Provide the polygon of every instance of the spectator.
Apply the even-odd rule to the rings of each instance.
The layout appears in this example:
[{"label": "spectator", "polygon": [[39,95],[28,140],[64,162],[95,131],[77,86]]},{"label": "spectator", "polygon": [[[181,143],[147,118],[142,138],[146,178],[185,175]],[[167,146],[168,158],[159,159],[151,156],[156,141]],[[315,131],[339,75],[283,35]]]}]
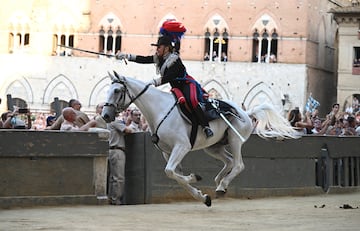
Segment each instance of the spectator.
[{"label": "spectator", "polygon": [[355,136],[357,135],[356,128],[356,121],[354,117],[352,116],[348,116],[345,121],[344,124],[344,126],[343,131],[341,135],[348,136]]},{"label": "spectator", "polygon": [[294,108],[296,109],[291,110],[288,116],[288,120],[290,123],[294,128],[296,130],[301,134],[307,134],[307,129],[312,129],[313,127],[310,117],[310,112],[306,112],[306,114],[304,120],[302,120],[302,116],[298,107]]},{"label": "spectator", "polygon": [[110,132],[109,141],[109,162],[108,191],[109,203],[112,205],[120,205],[124,203],[123,199],[124,199],[125,173],[125,164],[126,160],[125,155],[125,140],[124,135],[133,131],[121,120],[117,119],[112,122],[107,124],[107,127]]},{"label": "spectator", "polygon": [[210,60],[210,56],[209,56],[208,52],[205,52],[204,59],[204,61],[209,61]]},{"label": "spectator", "polygon": [[142,130],[145,131],[143,132],[150,131],[150,129],[147,121],[145,117],[143,116],[145,115],[141,115],[141,122],[140,122],[142,126]]},{"label": "spectator", "polygon": [[352,101],[354,110],[353,112],[355,113],[359,111],[359,107],[360,105],[359,100],[355,95],[353,98],[353,103]]},{"label": "spectator", "polygon": [[99,103],[96,107],[96,115],[94,116],[94,120],[95,120],[97,124],[96,125],[97,128],[102,128],[106,129],[107,127],[106,123],[102,116],[101,116],[103,108],[105,103]]},{"label": "spectator", "polygon": [[60,130],[65,131],[88,131],[91,127],[95,127],[96,126],[96,122],[95,120],[91,120],[85,124],[80,127],[76,124],[77,116],[76,111],[74,108],[70,107],[67,107],[62,110],[62,115],[64,119],[63,123],[61,125]]},{"label": "spectator", "polygon": [[16,106],[14,106],[15,110],[13,112],[9,111],[2,114],[2,128],[9,129],[29,129],[32,127],[32,123],[30,110],[26,109],[21,109]]},{"label": "spectator", "polygon": [[[77,115],[75,123],[78,127],[80,127],[84,125],[90,121],[90,120],[86,114],[80,110],[82,106],[80,102],[79,101],[75,99],[71,99],[68,106],[73,108],[75,111],[75,112]],[[61,125],[64,121],[64,119],[62,115],[60,115],[55,122],[51,126],[46,128],[46,129],[51,130],[59,130],[61,126]]]},{"label": "spectator", "polygon": [[270,63],[276,63],[277,62],[276,55],[273,53],[271,53],[270,58]]},{"label": "spectator", "polygon": [[353,67],[359,67],[360,66],[360,62],[359,59],[355,58],[354,60]]},{"label": "spectator", "polygon": [[343,118],[340,118],[335,120],[335,124],[332,126],[328,128],[327,135],[331,135],[338,136],[342,134],[343,132],[344,127],[344,123]]},{"label": "spectator", "polygon": [[217,53],[218,52],[214,51],[213,50],[212,61],[217,61],[218,59]]},{"label": "spectator", "polygon": [[221,61],[223,62],[227,62],[228,60],[228,58],[225,52],[222,52],[221,57]]},{"label": "spectator", "polygon": [[332,120],[333,118],[333,116],[335,120],[339,118],[340,117],[340,113],[339,108],[340,108],[339,103],[334,103],[332,106],[332,108],[329,114],[328,114]]},{"label": "spectator", "polygon": [[355,132],[356,130],[357,136],[360,136],[360,111],[359,111],[355,113],[354,117],[355,117],[356,125]]},{"label": "spectator", "polygon": [[[10,125],[12,123],[8,122],[7,121],[7,120],[11,120],[11,115],[12,115],[11,111],[8,111],[1,114],[1,121],[0,126],[1,124],[0,128],[11,128]],[[9,127],[5,127],[5,123],[7,122],[7,126]]]},{"label": "spectator", "polygon": [[354,96],[353,95],[352,104],[347,107],[345,111],[345,112],[355,114],[358,110],[359,112],[359,102],[356,96]]},{"label": "spectator", "polygon": [[52,126],[53,122],[54,124],[56,120],[56,117],[51,115],[49,115],[46,119],[46,127]]},{"label": "spectator", "polygon": [[143,130],[141,122],[141,112],[137,109],[133,109],[130,114],[131,122],[129,126],[130,129],[132,129],[132,132],[142,132]]},{"label": "spectator", "polygon": [[127,109],[120,113],[118,117],[119,117],[120,120],[124,122],[127,126],[130,125],[131,121],[131,114],[130,116],[132,109],[133,111],[132,107],[128,107]]},{"label": "spectator", "polygon": [[359,111],[354,114],[357,124],[360,124],[360,111]]},{"label": "spectator", "polygon": [[328,126],[323,127],[322,124],[322,122],[320,118],[315,118],[313,124],[313,128],[311,130],[310,134],[318,135],[322,135],[326,133],[327,127]]},{"label": "spectator", "polygon": [[319,115],[319,111],[316,107],[315,109],[313,109],[310,116],[312,124],[313,122],[314,124],[315,120],[320,118]]},{"label": "spectator", "polygon": [[44,117],[44,114],[42,113],[38,113],[37,112],[36,117],[33,123],[32,124],[32,129],[37,130],[44,130],[46,127],[46,121]]}]

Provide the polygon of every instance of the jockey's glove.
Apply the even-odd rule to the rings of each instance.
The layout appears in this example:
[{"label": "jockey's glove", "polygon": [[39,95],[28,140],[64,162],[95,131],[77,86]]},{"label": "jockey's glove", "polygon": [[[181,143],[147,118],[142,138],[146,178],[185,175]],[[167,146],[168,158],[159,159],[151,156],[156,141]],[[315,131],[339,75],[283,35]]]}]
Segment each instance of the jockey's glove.
[{"label": "jockey's glove", "polygon": [[136,55],[131,54],[127,54],[120,52],[119,51],[116,55],[116,59],[121,60],[127,59],[127,60],[131,61],[135,61],[136,57]]}]

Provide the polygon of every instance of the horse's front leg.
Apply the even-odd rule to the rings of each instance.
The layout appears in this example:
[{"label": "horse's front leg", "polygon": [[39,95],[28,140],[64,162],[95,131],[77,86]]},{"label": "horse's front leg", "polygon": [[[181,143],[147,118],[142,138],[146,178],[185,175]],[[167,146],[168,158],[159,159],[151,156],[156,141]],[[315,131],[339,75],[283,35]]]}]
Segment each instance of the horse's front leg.
[{"label": "horse's front leg", "polygon": [[211,198],[206,194],[202,194],[201,190],[198,189],[190,185],[190,183],[198,182],[201,178],[193,173],[187,176],[182,175],[177,169],[183,159],[190,150],[190,147],[182,146],[183,145],[178,145],[173,148],[173,149],[168,159],[168,160],[167,164],[165,168],[165,172],[168,177],[175,180],[181,185],[196,199],[203,202],[204,203],[208,206],[211,206]]},{"label": "horse's front leg", "polygon": [[[170,157],[170,153],[162,152],[162,154],[166,162],[167,164],[168,162]],[[175,171],[178,173],[183,175],[182,167],[181,163],[179,164],[177,165],[179,166],[177,166]]]},{"label": "horse's front leg", "polygon": [[176,145],[172,150],[172,151],[167,161],[167,164],[165,168],[165,172],[168,177],[175,180],[180,183],[183,184],[187,184],[196,182],[202,179],[198,176],[192,173],[186,176],[185,176],[180,172],[182,171],[177,171],[183,159],[190,150],[190,147],[189,147],[182,145]]}]

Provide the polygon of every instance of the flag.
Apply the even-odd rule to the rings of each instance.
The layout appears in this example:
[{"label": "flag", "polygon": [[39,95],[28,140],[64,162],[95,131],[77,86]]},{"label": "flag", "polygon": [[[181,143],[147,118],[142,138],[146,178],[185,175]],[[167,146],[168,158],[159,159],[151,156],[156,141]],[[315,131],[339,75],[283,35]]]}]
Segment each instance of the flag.
[{"label": "flag", "polygon": [[310,112],[312,113],[316,108],[320,106],[320,103],[316,100],[310,95],[305,106],[305,110]]}]

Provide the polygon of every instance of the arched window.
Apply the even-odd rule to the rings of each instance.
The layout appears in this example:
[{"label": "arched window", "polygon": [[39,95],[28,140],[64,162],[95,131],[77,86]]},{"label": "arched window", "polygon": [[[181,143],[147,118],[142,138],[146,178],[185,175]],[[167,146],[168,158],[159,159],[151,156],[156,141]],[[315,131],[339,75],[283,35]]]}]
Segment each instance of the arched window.
[{"label": "arched window", "polygon": [[277,25],[275,21],[271,16],[267,14],[263,14],[255,23],[253,27],[253,45],[252,56],[253,54],[252,62],[265,63],[271,63],[276,62],[277,51],[278,45],[278,35],[276,31]]},{"label": "arched window", "polygon": [[108,31],[107,32],[107,43],[106,50],[107,54],[109,54],[113,53],[112,46],[113,48],[113,31],[111,27],[110,27]]},{"label": "arched window", "polygon": [[259,40],[259,34],[257,29],[256,28],[253,34],[253,40],[252,57],[253,57],[252,62],[258,62],[259,58],[258,60]]},{"label": "arched window", "polygon": [[99,52],[104,53],[105,53],[105,46],[104,48],[105,42],[105,32],[103,26],[101,26],[101,28],[99,32]]},{"label": "arched window", "polygon": [[275,28],[271,36],[272,37],[271,42],[270,60],[270,63],[275,63],[277,62],[277,58],[275,57],[277,57],[278,41],[278,33],[277,35],[276,30]]},{"label": "arched window", "polygon": [[15,34],[11,33],[9,35],[9,48],[8,49],[9,53],[13,53],[14,51],[14,42],[15,38],[14,40],[14,35]]},{"label": "arched window", "polygon": [[30,34],[28,33],[23,33],[25,34],[19,33],[17,33],[14,37],[14,33],[9,33],[9,52],[11,53],[17,50],[19,50],[30,44]]},{"label": "arched window", "polygon": [[209,60],[221,62],[222,60],[227,62],[228,49],[229,35],[228,30],[228,26],[225,19],[218,14],[214,14],[207,22],[205,25],[206,30],[204,40],[205,48],[204,52],[210,56]]},{"label": "arched window", "polygon": [[116,33],[115,49],[115,53],[118,51],[122,50],[121,49],[122,33],[120,29],[120,27],[118,27]]},{"label": "arched window", "polygon": [[218,31],[218,28],[215,28],[215,32],[213,34],[213,52],[211,56],[212,57],[212,61],[217,61],[219,56],[219,45],[218,45],[220,41],[219,37],[220,35]]},{"label": "arched window", "polygon": [[221,61],[225,62],[228,61],[228,44],[229,40],[228,38],[229,36],[225,27],[223,34],[222,32],[221,51],[222,51],[221,56]]},{"label": "arched window", "polygon": [[9,26],[8,24],[9,32],[9,45],[8,49],[9,53],[20,52],[24,51],[30,44],[30,33],[31,29],[30,27],[31,23],[31,19],[24,13],[17,13],[9,17]]},{"label": "arched window", "polygon": [[116,54],[117,52],[121,50],[122,32],[120,28],[120,26],[118,26],[115,32],[111,26],[110,25],[107,31],[106,31],[102,25],[99,31],[99,52],[103,53],[112,54]]},{"label": "arched window", "polygon": [[74,35],[70,34],[68,35],[60,33],[58,34],[54,34],[53,37],[53,48],[52,53],[53,55],[57,54],[59,56],[70,56],[72,55],[72,51],[70,49],[63,47],[57,45],[60,45],[68,47],[74,47]]},{"label": "arched window", "polygon": [[207,32],[206,30],[204,37],[205,35],[205,49],[204,47],[205,52],[204,57],[204,61],[209,61],[210,59],[210,37],[211,35],[208,28],[207,27]]},{"label": "arched window", "polygon": [[[117,52],[121,50],[122,32],[121,30],[122,26],[122,24],[120,20],[117,16],[117,15],[111,12],[109,12],[103,16],[100,20],[99,23],[100,27],[99,34],[99,52],[106,54],[113,55],[117,53]],[[103,56],[98,56],[101,57]]]},{"label": "arched window", "polygon": [[268,49],[270,48],[269,46],[269,42],[268,37],[269,39],[269,34],[268,34],[266,29],[264,29],[264,33],[263,31],[261,38],[262,36],[262,41],[261,45],[262,43],[261,50],[261,62],[265,62],[268,63],[269,56],[268,53]]}]

